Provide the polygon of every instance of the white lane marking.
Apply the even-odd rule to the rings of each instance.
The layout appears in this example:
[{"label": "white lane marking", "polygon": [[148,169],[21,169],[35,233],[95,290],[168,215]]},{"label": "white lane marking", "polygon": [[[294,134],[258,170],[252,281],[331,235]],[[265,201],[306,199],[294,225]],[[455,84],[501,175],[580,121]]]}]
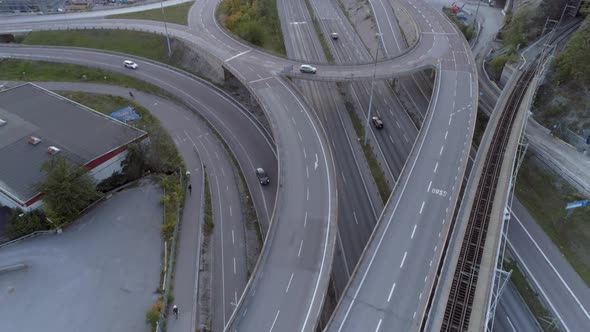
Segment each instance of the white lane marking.
[{"label": "white lane marking", "polygon": [[236,245],[235,244],[234,231],[232,228],[232,244]]},{"label": "white lane marking", "polygon": [[448,134],[448,129],[445,134],[444,140],[445,139],[446,141]]},{"label": "white lane marking", "polygon": [[436,246],[435,245],[434,252],[436,252],[438,247]]},{"label": "white lane marking", "polygon": [[307,211],[305,212],[304,221],[304,227],[306,227],[307,219],[307,215],[308,217]]},{"label": "white lane marking", "polygon": [[422,291],[419,295],[419,300],[421,300],[423,293]]},{"label": "white lane marking", "polygon": [[290,285],[294,276],[294,273],[292,273],[287,286],[285,292],[286,293],[287,293],[290,287]]},{"label": "white lane marking", "polygon": [[302,250],[303,240],[301,240],[299,249],[297,257],[298,256],[299,258]]},{"label": "white lane marking", "polygon": [[512,322],[511,321],[507,315],[506,318],[509,324],[512,329],[513,332],[517,332],[517,331],[514,326]]},{"label": "white lane marking", "polygon": [[563,285],[565,286],[569,293],[571,295],[582,310],[587,318],[590,320],[590,316],[589,314],[573,292],[562,277],[554,266],[553,266],[548,258],[524,226],[516,215],[512,211],[512,209],[509,209],[510,213],[514,216],[518,223],[525,232],[530,239],[534,244],[538,251],[540,252],[544,259],[558,277]]},{"label": "white lane marking", "polygon": [[315,170],[316,170],[318,166],[318,156],[316,152],[315,156],[314,169]]},{"label": "white lane marking", "polygon": [[413,239],[413,237],[414,237],[417,226],[417,224],[415,224],[413,228],[413,230],[411,234],[411,239]]},{"label": "white lane marking", "polygon": [[553,304],[549,299],[547,295],[536,279],[532,274],[528,267],[524,261],[520,256],[517,251],[512,244],[510,240],[506,239],[508,246],[512,249],[511,252],[515,254],[521,266],[525,269],[527,273],[531,278],[531,279],[537,287],[536,287],[542,294],[546,301],[550,306],[553,312],[557,317],[567,332],[571,331],[570,330]]},{"label": "white lane marking", "polygon": [[303,143],[302,137],[300,132],[298,130],[298,137],[301,143],[302,141]]},{"label": "white lane marking", "polygon": [[232,213],[232,208],[233,207],[229,206],[229,213],[230,217],[233,216]]},{"label": "white lane marking", "polygon": [[380,328],[382,321],[382,319],[379,319],[379,321],[375,330],[375,332],[378,332]]},{"label": "white lane marking", "polygon": [[409,143],[409,141],[405,134],[403,134],[403,137],[406,142]]},{"label": "white lane marking", "polygon": [[307,165],[306,167],[306,175],[309,180],[309,169]]},{"label": "white lane marking", "polygon": [[345,177],[342,171],[341,174],[343,180],[346,185],[347,182]]},{"label": "white lane marking", "polygon": [[432,181],[430,181],[428,187],[427,192],[431,192],[430,191],[432,183]]},{"label": "white lane marking", "polygon": [[308,186],[307,191],[306,200],[310,201],[309,200],[309,188]]},{"label": "white lane marking", "polygon": [[396,119],[396,125],[399,126],[397,127],[401,129],[401,127],[398,121]]},{"label": "white lane marking", "polygon": [[412,317],[412,319],[414,319],[416,315],[416,313],[415,311]]},{"label": "white lane marking", "polygon": [[269,330],[269,332],[271,332],[272,331],[277,320],[280,312],[280,310],[277,310],[277,312],[274,319],[272,324]]},{"label": "white lane marking", "polygon": [[450,126],[452,121],[452,114],[449,119],[448,125]]},{"label": "white lane marking", "polygon": [[236,273],[236,260],[234,256],[233,261],[233,271],[235,275]]},{"label": "white lane marking", "polygon": [[392,139],[391,135],[388,136],[390,140],[393,144],[395,144],[393,138]]},{"label": "white lane marking", "polygon": [[355,212],[353,209],[353,216],[356,224],[358,225],[358,220]]},{"label": "white lane marking", "polygon": [[441,156],[444,150],[444,146],[445,145],[441,146],[440,153],[439,153]]},{"label": "white lane marking", "polygon": [[423,201],[420,209],[419,214],[422,214],[425,203],[425,201]]},{"label": "white lane marking", "polygon": [[393,283],[392,288],[390,290],[387,300],[387,302],[390,302],[392,295],[396,286],[396,283]]},{"label": "white lane marking", "polygon": [[223,168],[221,168],[222,174],[222,176],[225,176],[225,173]]},{"label": "white lane marking", "polygon": [[303,152],[305,160],[307,157],[306,150],[307,149],[303,148]]},{"label": "white lane marking", "polygon": [[403,256],[400,266],[400,268],[402,268],[404,264],[407,254],[407,251],[406,251]]},{"label": "white lane marking", "polygon": [[220,160],[220,158],[217,152],[215,152],[215,157],[216,155],[217,160]]},{"label": "white lane marking", "polygon": [[432,265],[432,260],[430,260],[429,267],[433,266]]},{"label": "white lane marking", "polygon": [[437,171],[438,165],[438,161],[435,165],[434,172],[435,174]]},{"label": "white lane marking", "polygon": [[291,119],[294,125],[296,125],[296,121],[292,116]]},{"label": "white lane marking", "polygon": [[224,62],[227,62],[232,60],[242,55],[246,54],[252,50],[250,48],[249,50],[239,53],[225,60]]}]

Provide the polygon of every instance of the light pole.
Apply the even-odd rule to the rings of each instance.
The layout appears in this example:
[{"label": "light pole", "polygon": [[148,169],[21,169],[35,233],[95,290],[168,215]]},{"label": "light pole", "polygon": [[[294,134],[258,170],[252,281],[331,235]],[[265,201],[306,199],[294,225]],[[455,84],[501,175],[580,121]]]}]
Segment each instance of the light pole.
[{"label": "light pole", "polygon": [[164,24],[166,36],[167,41],[168,53],[169,57],[171,57],[171,48],[169,36],[168,32],[167,27],[166,19],[163,4],[163,0],[161,0],[161,9],[163,17]]},{"label": "light pole", "polygon": [[370,120],[371,118],[372,104],[374,87],[374,83],[376,74],[376,69],[378,58],[378,52],[381,45],[380,40],[381,35],[382,37],[382,33],[377,33],[376,36],[378,40],[378,44],[377,46],[374,64],[374,71],[371,83],[370,95],[369,106],[367,114],[367,118],[365,127],[364,136],[364,143],[366,146],[367,142],[369,129]]}]

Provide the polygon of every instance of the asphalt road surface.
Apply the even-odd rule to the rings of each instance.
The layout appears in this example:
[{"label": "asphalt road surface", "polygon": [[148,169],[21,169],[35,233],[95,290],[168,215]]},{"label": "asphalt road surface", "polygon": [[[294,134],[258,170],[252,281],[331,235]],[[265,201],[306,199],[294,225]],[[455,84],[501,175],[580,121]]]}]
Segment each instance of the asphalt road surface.
[{"label": "asphalt road surface", "polygon": [[[305,105],[281,79],[273,78],[272,74],[292,64],[295,69],[298,63],[267,55],[235,41],[217,27],[214,17],[216,1],[197,1],[189,18],[190,28],[169,24],[168,31],[178,38],[206,47],[210,53],[224,60],[224,65],[241,80],[247,83],[269,116],[279,155],[279,174],[280,187],[273,226],[270,230],[259,270],[236,316],[239,329],[263,330],[270,327],[301,326],[303,330],[311,329],[315,322],[326,289],[335,237],[334,231],[336,198],[333,163],[323,132]],[[474,92],[470,84],[476,77],[457,77],[471,70],[470,55],[463,41],[456,38],[457,32],[446,19],[435,16],[420,0],[407,5],[414,18],[425,17],[417,22],[423,33],[418,45],[401,57],[377,64],[377,75],[380,79],[437,65],[442,70],[439,78],[447,88],[452,89],[455,78],[468,83],[466,87],[460,86],[462,96],[468,90]],[[36,28],[47,29],[96,26],[129,28],[133,27],[155,32],[163,32],[163,26],[152,22],[116,20],[41,24],[6,22],[2,29]],[[373,64],[358,66],[320,67],[315,79],[365,79],[372,76]],[[299,296],[280,299],[273,296],[284,289],[294,275],[290,290]],[[458,155],[445,155],[445,170],[457,163]],[[470,139],[470,126],[465,125],[453,133]],[[454,109],[439,115],[448,118],[451,112],[467,107],[459,97]],[[302,239],[309,245],[299,259],[298,248]],[[305,214],[318,218],[314,223],[306,222]],[[307,179],[306,172],[312,165],[315,171]],[[458,122],[463,118],[456,115],[452,118]],[[310,192],[319,199],[309,199]],[[194,35],[197,29],[206,33]],[[461,114],[472,114],[469,109]],[[293,127],[288,121],[298,123]],[[297,143],[299,134],[302,139]]]},{"label": "asphalt road surface", "polygon": [[161,192],[156,184],[144,180],[141,185],[115,194],[109,199],[92,208],[60,235],[50,235],[29,239],[0,249],[0,265],[21,262],[27,265],[26,269],[0,274],[0,319],[3,331],[19,332],[38,331],[62,331],[66,332],[89,331],[140,331],[146,329],[145,314],[159,296],[155,291],[159,287],[162,243],[160,235],[163,212],[160,202]]},{"label": "asphalt road surface", "polygon": [[518,201],[514,200],[512,205],[513,217],[510,222],[508,233],[508,246],[515,257],[521,270],[528,275],[531,275],[530,281],[538,290],[540,297],[546,298],[550,309],[557,317],[566,331],[587,331],[590,327],[590,293],[587,286],[528,212]]}]

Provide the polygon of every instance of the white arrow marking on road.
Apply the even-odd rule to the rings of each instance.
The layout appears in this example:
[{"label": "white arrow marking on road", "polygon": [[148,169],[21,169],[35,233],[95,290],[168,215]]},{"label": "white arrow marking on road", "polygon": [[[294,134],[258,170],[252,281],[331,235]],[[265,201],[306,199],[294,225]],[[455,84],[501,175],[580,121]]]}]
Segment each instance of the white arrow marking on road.
[{"label": "white arrow marking on road", "polygon": [[314,170],[316,170],[318,166],[318,156],[316,152],[315,157]]}]

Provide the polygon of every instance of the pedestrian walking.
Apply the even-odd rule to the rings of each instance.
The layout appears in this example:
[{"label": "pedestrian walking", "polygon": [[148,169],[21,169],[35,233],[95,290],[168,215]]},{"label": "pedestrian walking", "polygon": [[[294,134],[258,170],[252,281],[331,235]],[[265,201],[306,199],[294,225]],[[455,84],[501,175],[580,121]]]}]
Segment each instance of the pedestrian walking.
[{"label": "pedestrian walking", "polygon": [[178,305],[173,305],[173,306],[172,310],[175,315],[175,318],[178,319],[178,314],[179,310],[177,306]]},{"label": "pedestrian walking", "polygon": [[129,93],[130,97],[134,98],[134,96],[132,92],[130,90]]},{"label": "pedestrian walking", "polygon": [[188,186],[189,194],[192,194],[192,186],[190,183]]}]

